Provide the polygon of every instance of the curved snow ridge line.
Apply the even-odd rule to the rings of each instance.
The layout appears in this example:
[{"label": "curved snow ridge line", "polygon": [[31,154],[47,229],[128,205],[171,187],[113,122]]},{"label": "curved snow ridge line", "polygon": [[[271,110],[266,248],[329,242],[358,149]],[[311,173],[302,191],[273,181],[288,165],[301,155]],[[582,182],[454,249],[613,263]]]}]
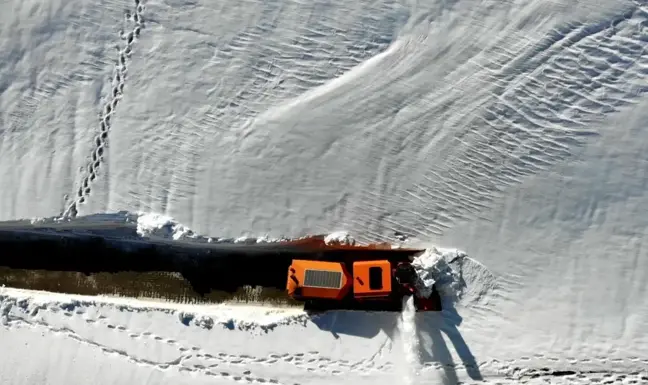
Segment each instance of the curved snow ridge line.
[{"label": "curved snow ridge line", "polygon": [[[156,335],[150,332],[136,332],[122,325],[115,325],[106,318],[101,316],[96,319],[86,318],[86,322],[93,323],[103,323],[107,328],[117,332],[127,333],[131,339],[146,338],[158,342],[177,347],[180,352],[186,352],[191,351],[194,357],[202,360],[203,364],[196,364],[197,367],[206,367],[218,365],[225,365],[248,368],[254,365],[263,366],[271,366],[279,362],[285,363],[308,372],[326,372],[332,375],[340,375],[346,372],[382,371],[391,369],[394,364],[388,363],[378,365],[371,359],[366,359],[354,362],[345,360],[336,360],[323,356],[318,351],[312,351],[305,353],[272,353],[264,357],[227,353],[223,351],[215,352],[196,346],[186,346],[175,340]],[[202,317],[195,323],[210,330],[213,324],[209,318]],[[66,311],[65,316],[72,316],[72,312]]]},{"label": "curved snow ridge line", "polygon": [[500,377],[496,377],[477,381],[462,381],[461,384],[466,385],[492,384],[501,385],[517,385],[521,384],[530,385],[562,384],[567,385],[615,384],[642,385],[648,381],[648,375],[640,372],[621,373],[613,372],[590,372],[542,370],[530,370],[526,371],[522,369],[520,372],[525,372],[529,374],[518,376],[516,375]]},{"label": "curved snow ridge line", "polygon": [[[523,178],[548,170],[551,166],[572,156],[574,150],[600,134],[593,126],[605,117],[636,104],[648,91],[645,79],[648,74],[648,55],[643,54],[648,39],[645,6],[629,4],[628,8],[612,17],[591,23],[573,23],[557,28],[531,47],[524,41],[490,49],[485,57],[486,63],[479,63],[489,101],[477,111],[466,112],[471,118],[464,129],[455,136],[457,147],[440,162],[433,153],[428,160],[432,164],[416,185],[400,194],[399,198],[416,205],[417,210],[403,210],[403,219],[392,217],[382,219],[402,230],[425,237],[431,234],[439,235],[457,222],[474,218],[491,206],[506,188],[521,183]],[[373,223],[372,218],[358,218],[359,223]]]},{"label": "curved snow ridge line", "polygon": [[[193,125],[201,132],[213,132],[214,127],[230,126],[245,132],[249,120],[270,118],[297,102],[303,93],[309,97],[319,93],[318,88],[323,86],[361,65],[367,60],[388,49],[399,26],[399,20],[406,17],[406,9],[389,1],[379,1],[368,4],[355,4],[344,2],[344,6],[326,3],[287,3],[263,2],[261,14],[257,22],[243,29],[221,44],[212,60],[225,70],[229,81],[217,88],[212,96],[214,103]],[[247,65],[241,66],[238,62],[242,60]]]},{"label": "curved snow ridge line", "polygon": [[72,202],[63,214],[64,217],[77,217],[78,205],[86,203],[91,191],[91,186],[98,176],[99,169],[104,162],[105,152],[111,126],[111,119],[115,112],[117,107],[123,96],[126,77],[128,60],[131,56],[134,44],[139,37],[144,24],[142,14],[145,8],[144,4],[145,0],[135,0],[134,9],[125,12],[125,18],[128,23],[133,22],[132,29],[127,33],[120,31],[120,39],[127,42],[123,48],[118,47],[118,55],[113,72],[112,87],[102,110],[99,125],[99,133],[95,138],[89,161],[85,168],[81,183]]},{"label": "curved snow ridge line", "polygon": [[137,217],[137,234],[142,237],[149,238],[158,238],[178,240],[185,240],[197,242],[220,243],[243,243],[247,244],[264,243],[271,243],[289,240],[285,238],[270,238],[266,236],[260,237],[243,236],[236,238],[222,238],[205,236],[198,234],[172,217],[162,214],[147,212],[138,212],[134,215]]}]

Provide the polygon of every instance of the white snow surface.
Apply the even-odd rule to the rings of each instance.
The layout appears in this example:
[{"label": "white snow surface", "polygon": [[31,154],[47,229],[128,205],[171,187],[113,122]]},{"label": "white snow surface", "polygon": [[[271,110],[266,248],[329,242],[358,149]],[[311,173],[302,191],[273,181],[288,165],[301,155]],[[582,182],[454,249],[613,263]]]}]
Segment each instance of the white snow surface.
[{"label": "white snow surface", "polygon": [[137,233],[143,237],[153,237],[158,236],[164,238],[171,238],[175,240],[190,238],[195,238],[196,236],[191,230],[175,221],[172,217],[154,213],[145,213],[137,217]]},{"label": "white snow surface", "polygon": [[[391,241],[395,230],[410,235],[409,245],[422,244],[434,263],[428,278],[451,283],[444,313],[415,315],[420,383],[474,383],[531,384],[648,383],[648,102],[648,2],[644,0],[520,0],[342,1],[234,0],[62,1],[9,0],[0,6],[0,220],[55,217],[62,213],[92,214],[84,220],[102,222],[102,212],[154,212],[169,218],[147,235],[186,239],[186,234],[207,234],[227,240],[267,233],[268,239],[330,233],[342,228],[359,241]],[[136,307],[92,298],[67,307],[70,300],[6,289],[2,294],[0,336],[0,380],[13,384],[231,383],[328,384],[342,381],[361,384],[403,383],[413,372],[398,325],[401,315],[343,312],[266,329],[223,327],[205,308],[192,308],[190,320],[156,305]],[[459,258],[444,271],[443,249],[460,248],[469,258]]]},{"label": "white snow surface", "polygon": [[324,241],[327,245],[353,245],[356,243],[354,238],[346,231],[335,231],[325,236]]}]

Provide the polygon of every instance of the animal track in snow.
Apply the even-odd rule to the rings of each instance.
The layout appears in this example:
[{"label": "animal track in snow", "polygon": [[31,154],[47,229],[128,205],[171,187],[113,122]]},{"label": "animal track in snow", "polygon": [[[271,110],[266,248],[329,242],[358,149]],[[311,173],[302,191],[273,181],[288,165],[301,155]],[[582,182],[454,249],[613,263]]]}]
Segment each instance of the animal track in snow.
[{"label": "animal track in snow", "polygon": [[[63,335],[80,343],[98,348],[107,355],[112,355],[121,357],[129,361],[142,366],[154,367],[160,370],[167,370],[174,369],[180,372],[187,372],[200,374],[212,377],[246,383],[268,383],[272,384],[283,385],[279,380],[253,376],[249,370],[244,372],[244,375],[233,374],[226,371],[217,371],[211,370],[215,367],[207,367],[199,365],[189,366],[184,365],[183,362],[191,358],[191,355],[181,355],[177,358],[173,360],[165,362],[158,362],[151,360],[134,356],[122,349],[113,348],[105,345],[100,344],[90,339],[81,336],[73,330],[67,327],[55,327],[41,320],[29,319],[24,318],[7,314],[7,324],[13,324],[44,328],[54,335]],[[115,327],[112,325],[114,330],[127,331],[125,327]]]},{"label": "animal track in snow", "polygon": [[[138,365],[154,367],[160,370],[171,370],[248,383],[269,383],[281,385],[289,385],[281,380],[255,374],[255,368],[270,368],[282,364],[311,373],[326,373],[332,376],[337,376],[351,373],[360,374],[378,374],[391,372],[394,368],[393,362],[379,363],[370,358],[353,362],[325,357],[316,351],[300,353],[274,353],[263,356],[210,351],[210,349],[192,345],[148,331],[139,331],[117,323],[102,314],[92,314],[85,306],[75,302],[52,304],[36,304],[27,300],[0,296],[0,316],[3,320],[3,325],[10,328],[15,326],[44,328],[57,335],[62,335],[86,345],[93,346],[106,354],[120,357]],[[487,371],[485,380],[473,383],[502,384],[517,383],[532,384],[547,378],[558,377],[570,380],[572,384],[604,384],[614,382],[628,384],[643,384],[648,373],[643,373],[641,368],[648,366],[648,358],[633,356],[627,358],[598,356],[581,358],[548,356],[540,353],[530,356],[522,356],[516,359],[482,361],[475,364],[444,364],[436,362],[423,364],[422,376],[431,371],[464,370],[468,372],[478,367],[482,372]],[[82,317],[90,328],[104,327],[108,330],[138,340],[142,339],[176,348],[178,352],[176,358],[160,361],[134,355],[123,348],[107,346],[81,334],[70,326],[59,326],[51,324],[42,318],[48,312],[57,313],[70,318]],[[553,368],[533,367],[536,360],[552,363]],[[605,369],[615,362],[615,371]],[[605,365],[598,370],[590,364]],[[130,311],[129,307],[122,307],[120,311]],[[627,364],[619,368],[620,363]]]},{"label": "animal track in snow", "polygon": [[111,121],[124,93],[125,82],[127,75],[127,65],[132,53],[135,41],[139,38],[141,31],[144,27],[144,20],[142,14],[144,10],[144,0],[134,0],[134,8],[125,12],[125,21],[133,27],[127,32],[120,31],[119,38],[126,43],[123,47],[119,43],[117,47],[118,53],[112,77],[110,93],[106,99],[100,115],[99,124],[99,131],[95,137],[89,160],[82,174],[82,179],[71,204],[70,203],[62,216],[69,217],[76,217],[79,205],[86,202],[91,192],[91,185],[97,178],[99,169],[104,162],[105,153],[111,126]]},{"label": "animal track in snow", "polygon": [[[34,304],[26,300],[17,300],[7,297],[0,297],[5,309],[4,313],[9,314],[14,307],[25,316],[10,316],[10,322],[47,328],[53,332],[67,336],[82,343],[97,347],[107,354],[122,356],[132,362],[164,369],[175,368],[180,371],[202,373],[207,375],[241,381],[281,384],[279,380],[254,376],[254,366],[269,368],[279,363],[308,372],[327,373],[331,375],[339,375],[350,372],[354,373],[381,372],[389,370],[393,365],[390,363],[380,364],[368,359],[352,362],[344,360],[336,360],[322,356],[318,352],[273,354],[263,357],[244,354],[231,354],[224,352],[215,352],[196,346],[184,344],[174,339],[158,335],[149,331],[138,332],[124,325],[117,324],[104,315],[91,316],[80,301],[73,301],[57,304]],[[160,362],[132,355],[126,349],[114,348],[82,336],[71,328],[54,326],[41,319],[32,319],[32,314],[46,312],[59,313],[66,317],[82,316],[86,323],[90,323],[95,327],[103,327],[116,333],[121,333],[132,339],[142,339],[175,347],[178,351],[178,358],[171,361]],[[247,374],[242,376],[220,370],[220,368],[233,368],[246,369]],[[121,311],[132,311],[127,307],[121,307]],[[219,372],[214,372],[214,368],[219,368]]]},{"label": "animal track in snow", "polygon": [[139,333],[128,329],[124,326],[116,325],[105,321],[105,326],[110,329],[127,333],[132,339],[148,339],[176,347],[182,353],[190,352],[194,354],[194,358],[199,360],[198,367],[238,366],[247,368],[254,365],[270,367],[278,363],[286,363],[293,367],[311,372],[315,371],[338,375],[348,372],[386,371],[393,367],[392,363],[379,364],[370,359],[353,362],[342,360],[335,360],[322,356],[317,352],[287,354],[271,354],[266,357],[259,357],[248,355],[240,355],[221,352],[212,352],[206,349],[195,346],[186,346],[175,340],[156,335],[148,331]]}]

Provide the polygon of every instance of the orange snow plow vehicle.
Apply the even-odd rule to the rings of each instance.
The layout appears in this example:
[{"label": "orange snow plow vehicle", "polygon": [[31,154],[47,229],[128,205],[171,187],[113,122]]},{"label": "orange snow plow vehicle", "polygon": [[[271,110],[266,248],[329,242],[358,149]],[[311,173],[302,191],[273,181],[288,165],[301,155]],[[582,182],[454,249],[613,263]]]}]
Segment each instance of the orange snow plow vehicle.
[{"label": "orange snow plow vehicle", "polygon": [[308,244],[300,244],[302,248],[314,247],[323,250],[311,259],[294,259],[288,269],[286,289],[288,294],[292,299],[304,302],[305,310],[318,311],[341,309],[371,311],[402,311],[404,297],[413,296],[417,311],[442,311],[439,294],[434,287],[429,297],[423,297],[417,289],[419,278],[411,263],[415,255],[424,250],[398,248],[394,250],[389,244],[351,245],[333,245],[324,243],[321,239],[311,238]]}]

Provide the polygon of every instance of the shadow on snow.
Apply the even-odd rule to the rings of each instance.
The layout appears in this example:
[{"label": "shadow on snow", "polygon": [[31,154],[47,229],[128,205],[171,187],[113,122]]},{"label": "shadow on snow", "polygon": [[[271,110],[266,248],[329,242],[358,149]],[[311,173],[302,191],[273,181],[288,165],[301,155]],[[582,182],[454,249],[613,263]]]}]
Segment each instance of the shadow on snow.
[{"label": "shadow on snow", "polygon": [[[439,367],[444,371],[445,385],[453,385],[459,383],[459,379],[456,368],[463,367],[470,378],[474,380],[482,380],[483,378],[476,360],[459,329],[463,320],[450,300],[446,298],[443,305],[445,310],[438,312],[420,312],[416,314],[416,321],[417,337],[419,341],[419,350],[418,354],[421,364],[428,364]],[[401,314],[392,312],[332,311],[312,316],[311,320],[319,329],[329,332],[336,338],[345,335],[367,338],[375,338],[382,330],[392,342],[398,333],[398,324]],[[462,364],[456,365],[447,342],[449,340]]]}]

